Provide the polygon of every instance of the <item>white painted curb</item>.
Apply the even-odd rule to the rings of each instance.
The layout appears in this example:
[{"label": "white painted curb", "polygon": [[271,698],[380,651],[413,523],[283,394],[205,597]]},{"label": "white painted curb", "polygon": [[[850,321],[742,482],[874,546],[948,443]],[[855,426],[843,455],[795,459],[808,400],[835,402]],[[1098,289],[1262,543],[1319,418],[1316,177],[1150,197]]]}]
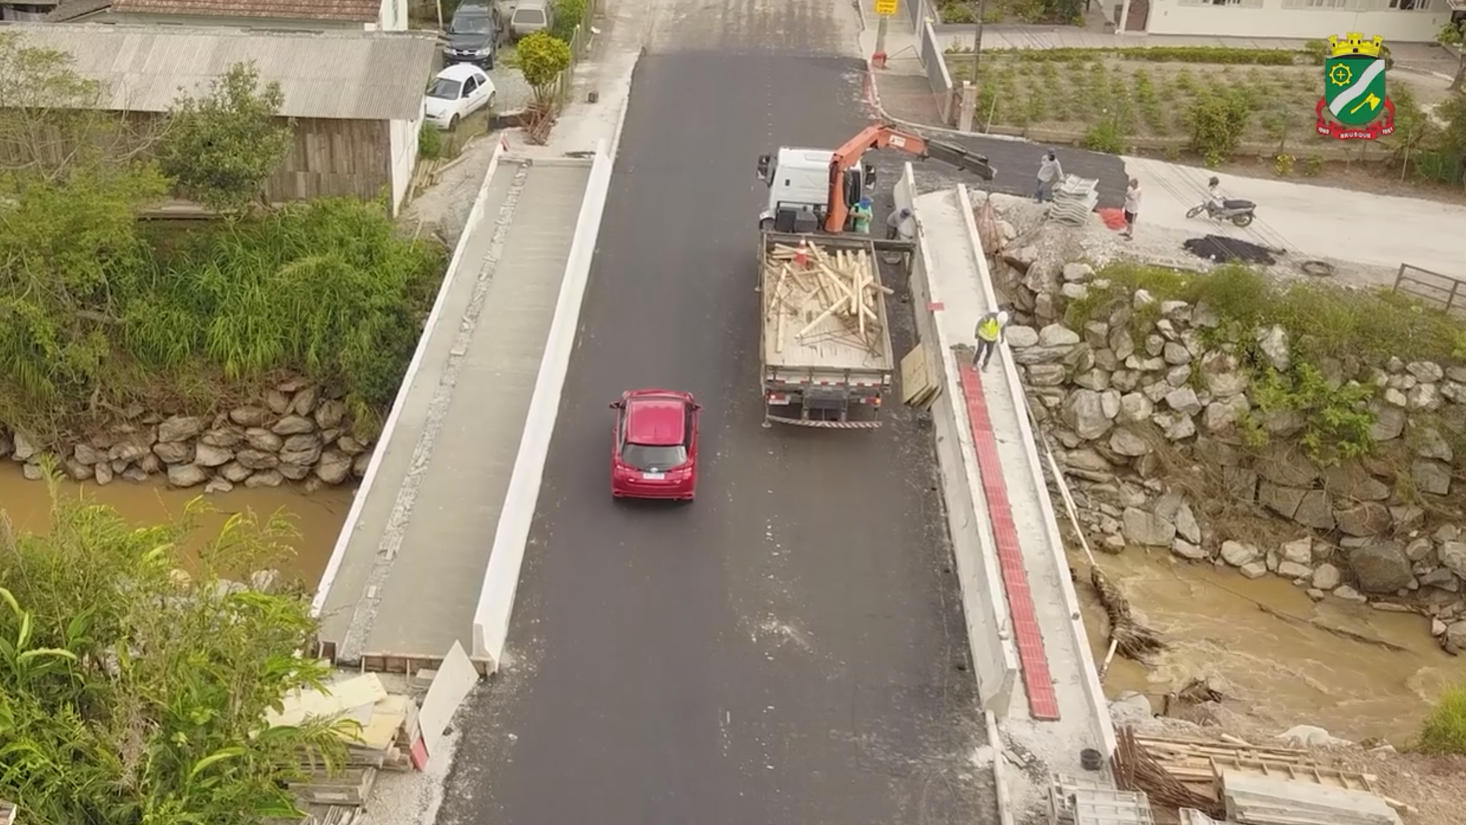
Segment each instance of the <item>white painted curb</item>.
[{"label": "white painted curb", "polygon": [[503,142],[497,142],[465,226],[465,230],[456,246],[430,313],[423,326],[419,340],[372,453],[367,469],[357,490],[311,604],[311,616],[319,618],[354,533],[359,525],[360,517],[401,414],[430,342],[432,331],[436,328],[444,305],[457,275],[468,237],[471,233],[466,230],[480,220],[485,209],[490,185],[504,152]]},{"label": "white painted curb", "polygon": [[[1075,589],[1069,572],[1069,565],[1052,500],[1042,476],[1043,462],[1038,453],[1030,417],[1026,408],[1027,400],[1017,369],[1007,345],[1003,345],[1003,355],[1000,359],[1007,384],[1015,404],[1023,406],[1017,417],[1027,458],[1036,475],[1031,481],[1038,487],[1037,496],[1045,522],[1048,541],[1065,608],[1070,614],[1069,629],[1072,643],[1079,658],[1086,695],[1103,753],[1107,758],[1116,751],[1116,738],[1106,699],[1098,677]],[[990,307],[999,306],[976,225],[974,208],[966,184],[957,184],[957,194],[969,240],[978,264],[983,293]]]},{"label": "white painted curb", "polygon": [[500,513],[482,589],[473,620],[473,657],[488,660],[490,673],[498,670],[506,643],[517,587],[566,377],[577,334],[580,313],[608,193],[613,164],[607,140],[598,143],[558,299],[509,486]]}]

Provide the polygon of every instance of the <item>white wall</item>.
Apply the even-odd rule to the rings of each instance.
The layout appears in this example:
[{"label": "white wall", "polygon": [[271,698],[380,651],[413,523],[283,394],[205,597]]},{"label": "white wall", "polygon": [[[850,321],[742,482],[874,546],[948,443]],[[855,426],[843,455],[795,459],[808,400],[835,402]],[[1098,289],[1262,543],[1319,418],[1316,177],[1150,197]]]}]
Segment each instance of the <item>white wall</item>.
[{"label": "white wall", "polygon": [[377,25],[367,24],[367,30],[398,31],[406,31],[408,27],[408,0],[382,0]]},{"label": "white wall", "polygon": [[392,216],[396,217],[408,194],[417,161],[419,136],[422,118],[413,121],[389,120],[389,138],[391,158]]},{"label": "white wall", "polygon": [[1444,0],[1433,0],[1428,11],[1401,11],[1388,8],[1387,0],[1358,0],[1349,4],[1365,10],[1298,8],[1284,8],[1284,0],[1263,0],[1261,7],[1225,6],[1182,6],[1180,0],[1151,0],[1146,30],[1152,34],[1293,38],[1326,40],[1328,36],[1357,32],[1369,37],[1380,36],[1387,42],[1434,42],[1436,34],[1451,16]]}]

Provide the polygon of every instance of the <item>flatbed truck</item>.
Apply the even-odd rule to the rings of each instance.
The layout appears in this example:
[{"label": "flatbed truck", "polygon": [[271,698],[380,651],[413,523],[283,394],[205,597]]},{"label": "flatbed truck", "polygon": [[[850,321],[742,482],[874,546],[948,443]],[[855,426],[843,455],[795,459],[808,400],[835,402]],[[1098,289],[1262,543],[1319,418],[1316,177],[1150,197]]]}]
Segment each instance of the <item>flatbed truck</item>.
[{"label": "flatbed truck", "polygon": [[761,314],[760,387],[765,406],[764,428],[776,423],[830,429],[874,429],[881,426],[881,408],[893,388],[894,359],[885,297],[893,292],[881,283],[878,249],[883,245],[863,235],[791,234],[761,230],[759,252]]}]

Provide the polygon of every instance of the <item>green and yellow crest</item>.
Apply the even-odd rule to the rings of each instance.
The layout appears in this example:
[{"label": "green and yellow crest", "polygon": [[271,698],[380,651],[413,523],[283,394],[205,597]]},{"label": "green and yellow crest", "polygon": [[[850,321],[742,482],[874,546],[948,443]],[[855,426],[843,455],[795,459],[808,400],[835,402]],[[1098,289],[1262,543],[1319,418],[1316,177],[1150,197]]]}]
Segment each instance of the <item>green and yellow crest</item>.
[{"label": "green and yellow crest", "polygon": [[1349,33],[1344,39],[1334,36],[1328,38],[1329,50],[1324,63],[1324,95],[1318,106],[1317,133],[1341,139],[1372,139],[1393,133],[1394,107],[1387,95],[1383,38],[1378,36],[1367,38],[1358,33]]}]

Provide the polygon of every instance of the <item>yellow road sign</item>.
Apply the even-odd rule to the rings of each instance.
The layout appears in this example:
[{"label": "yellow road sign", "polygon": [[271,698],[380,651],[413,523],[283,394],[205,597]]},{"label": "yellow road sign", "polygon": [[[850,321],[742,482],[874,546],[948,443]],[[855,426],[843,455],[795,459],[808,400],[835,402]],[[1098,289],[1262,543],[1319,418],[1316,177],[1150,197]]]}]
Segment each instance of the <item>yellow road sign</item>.
[{"label": "yellow road sign", "polygon": [[875,12],[879,15],[889,16],[897,14],[899,0],[875,0]]}]

